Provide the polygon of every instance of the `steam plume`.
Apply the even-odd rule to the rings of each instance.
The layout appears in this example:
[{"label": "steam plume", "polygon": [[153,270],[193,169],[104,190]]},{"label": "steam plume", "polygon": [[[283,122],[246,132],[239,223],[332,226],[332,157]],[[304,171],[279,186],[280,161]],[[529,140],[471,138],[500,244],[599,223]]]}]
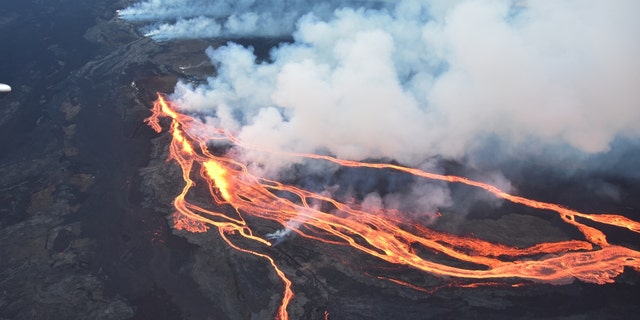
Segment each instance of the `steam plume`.
[{"label": "steam plume", "polygon": [[[311,1],[217,1],[201,7],[193,6],[204,2],[158,0],[139,3],[120,12],[121,18],[156,22],[145,29],[148,35],[161,40],[195,37],[237,37],[293,35],[293,41],[273,49],[269,62],[258,63],[252,49],[232,43],[222,47],[208,49],[207,53],[218,73],[201,86],[180,81],[172,97],[183,110],[209,114],[206,121],[229,130],[247,143],[276,150],[300,152],[327,152],[345,159],[386,158],[415,166],[432,157],[459,159],[473,156],[491,141],[500,141],[506,154],[514,151],[534,154],[550,146],[573,149],[581,154],[606,153],[617,138],[637,139],[640,134],[640,20],[635,16],[640,10],[639,1],[491,1],[328,1],[319,5]],[[252,158],[253,154],[243,154],[251,161],[260,163],[268,173],[283,167],[282,159]],[[432,201],[437,206],[449,202],[445,191],[439,199]],[[372,193],[367,200],[373,205],[381,201]],[[188,35],[180,30],[196,30]]]}]

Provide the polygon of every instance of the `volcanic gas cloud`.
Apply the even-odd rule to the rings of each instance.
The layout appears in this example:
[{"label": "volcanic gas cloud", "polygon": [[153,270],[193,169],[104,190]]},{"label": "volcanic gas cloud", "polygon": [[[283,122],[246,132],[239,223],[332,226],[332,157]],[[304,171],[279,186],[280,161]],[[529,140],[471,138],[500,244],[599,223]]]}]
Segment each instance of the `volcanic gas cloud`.
[{"label": "volcanic gas cloud", "polygon": [[[118,12],[122,19],[154,22],[142,29],[149,36],[160,41],[197,37],[223,39],[269,37],[285,39],[265,57],[255,57],[252,48],[232,43],[206,50],[217,73],[200,86],[181,81],[171,96],[160,95],[148,122],[156,131],[168,130],[173,136],[169,153],[183,170],[184,190],[175,200],[176,227],[204,232],[213,226],[231,247],[266,259],[285,285],[278,318],[288,318],[287,307],[296,290],[274,259],[256,248],[277,243],[292,234],[322,242],[347,246],[392,264],[408,266],[429,274],[467,280],[466,286],[510,280],[565,284],[574,280],[603,284],[611,282],[627,267],[640,270],[640,253],[636,248],[610,243],[602,226],[640,232],[638,221],[612,213],[585,213],[517,194],[517,188],[498,169],[524,159],[546,165],[568,162],[589,170],[597,160],[638,146],[640,106],[640,21],[634,16],[640,9],[638,1],[327,1],[320,5],[309,1],[210,1],[145,1]],[[541,215],[553,214],[581,235],[570,241],[546,242],[523,248],[442,232],[429,227],[445,208],[455,208],[450,185],[465,184],[486,193],[487,201],[508,202],[534,209]],[[477,169],[490,160],[495,164],[478,181],[446,173],[441,163],[446,160]],[[195,181],[205,181],[215,205],[205,208],[187,200]],[[599,170],[626,170],[629,178],[640,178],[638,165],[625,166],[611,158]],[[274,221],[279,227],[260,233],[248,220]],[[453,263],[434,262],[419,253],[426,250],[448,256]],[[238,246],[238,237],[255,242],[255,247]],[[356,177],[398,175],[399,179]],[[416,287],[400,279],[390,279],[399,284]]]}]

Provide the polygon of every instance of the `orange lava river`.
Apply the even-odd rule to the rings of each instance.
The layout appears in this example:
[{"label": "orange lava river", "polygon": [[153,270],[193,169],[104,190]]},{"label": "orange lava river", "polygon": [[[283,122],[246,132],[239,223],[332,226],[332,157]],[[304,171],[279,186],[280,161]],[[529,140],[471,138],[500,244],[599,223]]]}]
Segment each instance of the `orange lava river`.
[{"label": "orange lava river", "polygon": [[[266,259],[283,283],[283,297],[275,318],[289,319],[287,308],[294,295],[291,282],[272,257],[257,250],[239,246],[228,235],[241,236],[259,246],[273,246],[270,239],[255,233],[245,217],[269,220],[303,237],[332,244],[348,246],[389,263],[409,267],[436,276],[469,280],[469,287],[494,284],[501,279],[520,279],[520,281],[563,284],[576,280],[600,284],[610,283],[628,267],[640,272],[640,250],[609,243],[604,232],[593,225],[608,225],[640,233],[640,223],[619,215],[582,213],[556,204],[537,201],[507,193],[491,185],[457,176],[435,174],[412,168],[392,164],[357,162],[313,154],[286,154],[290,156],[318,159],[346,167],[360,167],[395,170],[423,178],[463,184],[482,189],[501,199],[533,208],[557,213],[562,220],[582,233],[584,239],[544,243],[522,248],[436,231],[420,224],[404,221],[399,216],[367,211],[357,204],[340,202],[328,196],[251,174],[245,165],[229,157],[214,155],[207,146],[212,140],[225,140],[239,148],[251,148],[221,129],[212,128],[191,116],[179,113],[171,102],[159,96],[146,123],[158,132],[162,131],[161,118],[167,118],[172,139],[170,146],[170,158],[180,165],[185,185],[173,204],[176,210],[175,227],[195,232],[204,232],[214,227],[231,248]],[[215,202],[210,209],[187,201],[187,195],[194,189],[195,181],[207,183],[210,195]],[[416,253],[415,247],[421,247],[460,262],[456,265],[476,265],[472,268],[431,261]],[[420,290],[417,286],[400,280],[385,278],[395,283]],[[232,207],[232,214],[225,213],[222,207]],[[310,203],[323,203],[323,211]],[[286,192],[290,197],[277,196]]]}]

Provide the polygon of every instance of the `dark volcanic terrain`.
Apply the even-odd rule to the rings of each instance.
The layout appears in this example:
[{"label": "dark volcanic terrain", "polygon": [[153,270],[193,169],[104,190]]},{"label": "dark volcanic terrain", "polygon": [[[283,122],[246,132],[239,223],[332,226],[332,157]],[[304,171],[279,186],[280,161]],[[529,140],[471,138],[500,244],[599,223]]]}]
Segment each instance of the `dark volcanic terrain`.
[{"label": "dark volcanic terrain", "polygon": [[[170,93],[178,79],[199,82],[215,72],[204,53],[205,47],[223,44],[214,40],[183,41],[158,43],[140,36],[135,26],[116,19],[115,11],[128,5],[127,1],[32,0],[4,5],[0,17],[0,81],[11,84],[15,91],[0,98],[0,319],[273,319],[282,295],[282,284],[266,262],[227,247],[215,230],[196,235],[170,228],[171,202],[182,187],[179,167],[167,160],[169,135],[155,133],[143,123],[158,92]],[[466,288],[445,287],[430,294],[375,278],[390,275],[431,289],[450,281],[405,268],[386,264],[348,248],[316,243],[297,237],[267,250],[291,279],[296,296],[288,309],[292,319],[365,319],[540,319],[630,319],[640,313],[638,274],[629,270],[613,284],[603,286],[580,283],[561,286],[543,285]],[[530,183],[521,193],[541,195],[541,200],[561,202],[581,210],[589,207],[624,214],[638,220],[640,182],[634,177],[586,177],[574,183],[560,176],[552,181],[537,179],[533,169],[513,180]],[[522,246],[539,242],[574,238],[574,231],[558,226],[553,218],[538,217],[504,206],[493,216],[483,215],[481,210],[472,210],[463,218],[445,214],[435,228]],[[627,190],[620,201],[612,202],[585,187],[584,181],[596,178]],[[638,237],[630,234],[614,236],[615,241],[638,245]],[[548,185],[561,185],[564,192],[548,192]]]}]

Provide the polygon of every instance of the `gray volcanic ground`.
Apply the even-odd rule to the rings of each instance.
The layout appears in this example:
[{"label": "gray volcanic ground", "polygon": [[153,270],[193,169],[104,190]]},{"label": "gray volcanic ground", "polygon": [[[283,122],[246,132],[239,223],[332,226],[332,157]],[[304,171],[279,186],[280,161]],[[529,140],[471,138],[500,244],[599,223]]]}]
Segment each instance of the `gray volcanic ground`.
[{"label": "gray volcanic ground", "polygon": [[[273,319],[282,295],[282,284],[264,261],[229,248],[214,231],[196,234],[171,229],[172,198],[182,189],[180,168],[167,160],[169,136],[154,132],[143,123],[158,92],[173,93],[176,100],[190,103],[191,112],[206,112],[206,101],[243,104],[251,111],[226,110],[235,117],[218,119],[249,137],[279,147],[292,144],[291,131],[279,130],[259,135],[260,120],[274,114],[257,99],[266,97],[283,106],[333,102],[370,103],[369,114],[381,112],[376,102],[395,97],[418,109],[403,110],[405,118],[389,113],[369,120],[392,122],[395,128],[414,128],[408,117],[431,122],[433,113],[419,111],[422,102],[434,104],[440,119],[458,119],[445,126],[433,125],[442,142],[422,140],[398,147],[393,143],[407,138],[401,133],[372,133],[377,127],[365,127],[341,105],[332,110],[357,128],[343,146],[335,143],[344,132],[326,136],[314,131],[297,136],[303,144],[348,157],[390,158],[394,153],[408,163],[434,159],[438,171],[485,179],[538,200],[559,203],[581,211],[616,213],[640,221],[640,144],[638,138],[637,62],[624,67],[626,53],[638,53],[633,43],[624,55],[614,56],[617,82],[603,63],[592,66],[601,81],[588,97],[591,113],[573,120],[565,131],[559,123],[549,124],[542,135],[530,137],[540,126],[535,113],[504,112],[512,99],[497,102],[492,115],[503,115],[504,127],[466,107],[467,100],[488,101],[492,87],[467,88],[454,81],[434,85],[436,77],[449,71],[439,59],[419,70],[398,68],[399,83],[366,81],[380,72],[385,76],[385,54],[401,52],[407,60],[419,59],[391,44],[411,43],[414,36],[398,31],[421,21],[418,2],[406,1],[401,15],[386,18],[377,11],[344,12],[333,24],[322,25],[343,3],[356,3],[371,10],[394,10],[394,1],[329,1],[320,5],[307,1],[279,1],[268,9],[248,1],[235,3],[222,1],[154,1],[163,7],[147,9],[133,1],[28,0],[0,5],[0,82],[12,85],[13,91],[0,97],[0,319]],[[409,268],[387,264],[343,246],[334,246],[294,237],[266,250],[292,280],[296,296],[288,310],[292,319],[354,319],[454,319],[477,318],[506,319],[631,319],[640,313],[638,273],[628,269],[611,284],[600,285],[577,282],[560,286],[538,284],[515,288],[504,286],[472,288],[446,287],[429,294],[376,278],[381,276],[401,278],[431,289],[450,282]],[[563,225],[555,215],[544,216],[509,204],[492,202],[461,186],[432,187],[444,197],[422,197],[408,206],[424,204],[443,211],[433,228],[517,246],[578,238],[577,231]],[[381,180],[389,194],[406,180],[376,177],[376,173],[344,170],[297,181],[310,187],[337,182],[348,183],[364,195],[381,194]],[[341,47],[322,47],[338,38],[327,30],[384,25],[398,20],[398,16],[407,17],[403,26],[391,24],[388,37],[377,33],[343,42]],[[556,78],[573,89],[590,88],[591,82],[582,79],[585,61],[577,61]],[[241,59],[250,45],[258,59],[268,61],[270,48],[304,39],[307,44],[281,50],[274,68]],[[555,62],[524,55],[532,67],[541,66],[533,81],[513,84],[514,91],[544,83]],[[611,242],[638,249],[640,241],[636,233],[604,228]],[[296,124],[293,118],[329,119],[309,113],[310,108],[294,107],[270,124]],[[225,84],[240,87],[235,69],[257,76],[248,80],[250,94],[224,92]],[[371,100],[340,96],[340,87],[367,94],[386,93]],[[316,66],[293,59],[311,47],[318,49]],[[346,144],[363,145],[367,138],[380,142],[380,150],[346,148]],[[555,92],[552,85],[542,87],[523,108],[536,108],[537,94]],[[319,77],[295,78],[296,66],[308,67]],[[430,97],[411,96],[421,84],[435,87]],[[302,31],[295,33],[297,20],[312,8],[317,18],[301,21]],[[468,89],[470,99],[446,96],[447,90]],[[308,83],[331,88],[316,96],[301,84]],[[526,145],[516,147],[500,138],[508,132]],[[602,92],[617,94],[604,108],[593,106],[603,102]],[[582,100],[558,93],[558,101],[579,104]],[[627,41],[628,29],[606,44],[615,49],[615,40]],[[595,28],[572,44],[578,46],[601,29]],[[454,113],[438,110],[440,102],[457,106]],[[296,102],[284,92],[308,92]],[[378,88],[371,92],[349,84],[363,83]],[[268,175],[281,169],[277,163],[266,165]],[[346,62],[363,62],[365,67],[350,69]],[[184,12],[185,4],[209,4]],[[611,126],[579,119],[606,119]],[[491,123],[498,129],[492,133],[480,130]],[[240,44],[221,51],[231,38]],[[553,104],[536,109],[542,113],[553,111]],[[549,52],[554,52],[558,37],[550,40]],[[334,52],[333,58],[323,61],[321,53]],[[516,21],[518,6],[507,13]],[[478,66],[469,56],[460,56],[471,65]],[[563,142],[549,147],[547,138]],[[360,53],[353,43],[370,48]],[[588,139],[578,133],[590,127]],[[414,152],[419,142],[428,147]],[[231,20],[234,10],[245,10]],[[447,52],[435,50],[443,60]],[[410,133],[423,134],[419,126]],[[630,24],[632,38],[638,31]],[[400,90],[386,92],[400,83]],[[349,17],[361,23],[347,24]],[[471,142],[480,135],[483,143]]]}]

